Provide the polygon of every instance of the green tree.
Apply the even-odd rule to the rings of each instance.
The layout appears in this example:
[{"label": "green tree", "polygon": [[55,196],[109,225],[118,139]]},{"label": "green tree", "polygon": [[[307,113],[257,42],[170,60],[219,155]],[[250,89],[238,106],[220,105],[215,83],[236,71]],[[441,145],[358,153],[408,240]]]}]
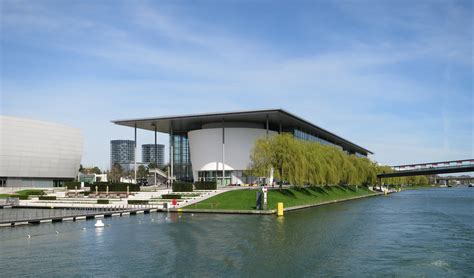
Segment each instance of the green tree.
[{"label": "green tree", "polygon": [[[293,135],[284,133],[267,138],[263,138],[256,141],[254,148],[251,154],[251,167],[253,175],[258,176],[268,176],[269,170],[273,167],[275,170],[275,178],[279,179],[281,188],[282,181],[286,181],[296,186],[301,186],[308,185],[312,186],[327,185],[366,185],[375,184],[378,170],[377,166],[367,158],[361,158],[354,155],[348,155],[339,148],[314,142],[307,141],[296,139]],[[393,170],[388,166],[387,169]]]},{"label": "green tree", "polygon": [[113,182],[120,182],[120,178],[122,177],[124,173],[123,169],[121,165],[117,163],[115,163],[112,167],[110,171],[110,180]]},{"label": "green tree", "polygon": [[158,168],[158,165],[156,163],[152,162],[148,164],[148,169],[154,169]]},{"label": "green tree", "polygon": [[97,174],[101,174],[101,171],[99,167],[96,166],[92,168],[91,171],[92,173]]},{"label": "green tree", "polygon": [[137,171],[137,178],[142,179],[147,178],[149,173],[149,172],[148,168],[143,165],[139,165]]}]

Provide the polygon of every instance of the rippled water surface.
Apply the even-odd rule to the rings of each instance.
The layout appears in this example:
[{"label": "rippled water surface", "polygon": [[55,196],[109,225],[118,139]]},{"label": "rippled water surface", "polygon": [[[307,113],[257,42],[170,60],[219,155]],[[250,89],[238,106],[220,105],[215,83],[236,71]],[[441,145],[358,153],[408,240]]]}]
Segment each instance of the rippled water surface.
[{"label": "rippled water surface", "polygon": [[411,276],[474,277],[474,188],[462,188],[430,189],[403,192],[385,197],[374,197],[289,213],[282,218],[270,216],[187,214],[154,214],[105,219],[106,227],[102,229],[94,229],[94,221],[45,224],[12,228],[0,228],[0,277],[17,276],[54,277],[77,276],[197,276],[262,276],[285,277],[343,276],[347,277],[386,276],[404,277]]}]

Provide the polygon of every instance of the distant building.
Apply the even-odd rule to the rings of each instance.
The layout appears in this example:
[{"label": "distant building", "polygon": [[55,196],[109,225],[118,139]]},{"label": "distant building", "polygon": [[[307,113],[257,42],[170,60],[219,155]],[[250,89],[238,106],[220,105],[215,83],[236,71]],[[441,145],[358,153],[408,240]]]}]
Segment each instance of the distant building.
[{"label": "distant building", "polygon": [[220,187],[231,184],[246,184],[253,183],[256,177],[249,176],[246,171],[250,164],[250,157],[256,141],[260,138],[268,138],[276,134],[283,133],[291,134],[295,138],[331,146],[352,155],[366,157],[372,152],[331,132],[286,111],[281,109],[243,111],[220,113],[214,113],[134,119],[112,121],[116,124],[149,131],[169,134],[170,175],[177,180],[188,181],[216,181]]},{"label": "distant building", "polygon": [[83,148],[83,138],[80,130],[65,125],[41,121],[7,116],[0,116],[0,187],[34,187],[39,188],[64,186],[65,181],[74,180],[79,170]]},{"label": "distant building", "polygon": [[110,167],[112,168],[116,163],[121,165],[125,171],[129,171],[133,169],[134,162],[135,158],[135,142],[132,140],[110,140],[110,153],[111,163]]},{"label": "distant building", "polygon": [[92,184],[96,182],[106,182],[108,181],[107,176],[107,174],[98,174],[92,173],[88,174],[80,173],[78,175],[78,180],[81,182]]},{"label": "distant building", "polygon": [[155,148],[155,144],[143,144],[142,147],[142,163],[148,164],[152,163],[156,163],[161,168],[164,164],[164,150],[165,146],[161,144],[157,144],[156,147],[156,151]]}]

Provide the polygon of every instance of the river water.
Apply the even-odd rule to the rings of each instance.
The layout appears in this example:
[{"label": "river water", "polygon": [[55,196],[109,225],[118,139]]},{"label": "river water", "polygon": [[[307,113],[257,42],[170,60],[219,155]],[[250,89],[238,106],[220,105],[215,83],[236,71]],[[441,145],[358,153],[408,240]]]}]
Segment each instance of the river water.
[{"label": "river water", "polygon": [[158,213],[118,218],[105,218],[106,228],[94,228],[94,221],[69,222],[7,228],[0,228],[0,277],[21,276],[50,277],[88,276],[121,277],[145,276],[232,277],[242,276],[303,277],[325,276],[354,277],[378,277],[382,276],[401,277],[474,277],[474,188],[442,188],[406,191],[400,193],[357,200],[288,213],[282,218],[271,216],[191,214],[174,214]]}]

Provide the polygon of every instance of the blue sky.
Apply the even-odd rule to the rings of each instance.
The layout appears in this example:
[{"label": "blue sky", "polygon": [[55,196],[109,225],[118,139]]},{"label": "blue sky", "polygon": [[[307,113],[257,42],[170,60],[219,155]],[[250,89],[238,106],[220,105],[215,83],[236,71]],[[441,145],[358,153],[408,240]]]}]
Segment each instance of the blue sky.
[{"label": "blue sky", "polygon": [[[471,1],[203,1],[15,1],[3,0],[1,4],[1,114],[39,119],[67,124],[82,129],[85,139],[83,165],[109,166],[109,143],[111,139],[133,139],[133,129],[113,125],[110,121],[115,119],[263,108],[283,108],[375,152],[373,159],[388,165],[474,157],[473,38],[473,5]],[[139,130],[139,144],[153,142],[153,133]],[[167,135],[159,134],[159,143],[167,143]]]}]

